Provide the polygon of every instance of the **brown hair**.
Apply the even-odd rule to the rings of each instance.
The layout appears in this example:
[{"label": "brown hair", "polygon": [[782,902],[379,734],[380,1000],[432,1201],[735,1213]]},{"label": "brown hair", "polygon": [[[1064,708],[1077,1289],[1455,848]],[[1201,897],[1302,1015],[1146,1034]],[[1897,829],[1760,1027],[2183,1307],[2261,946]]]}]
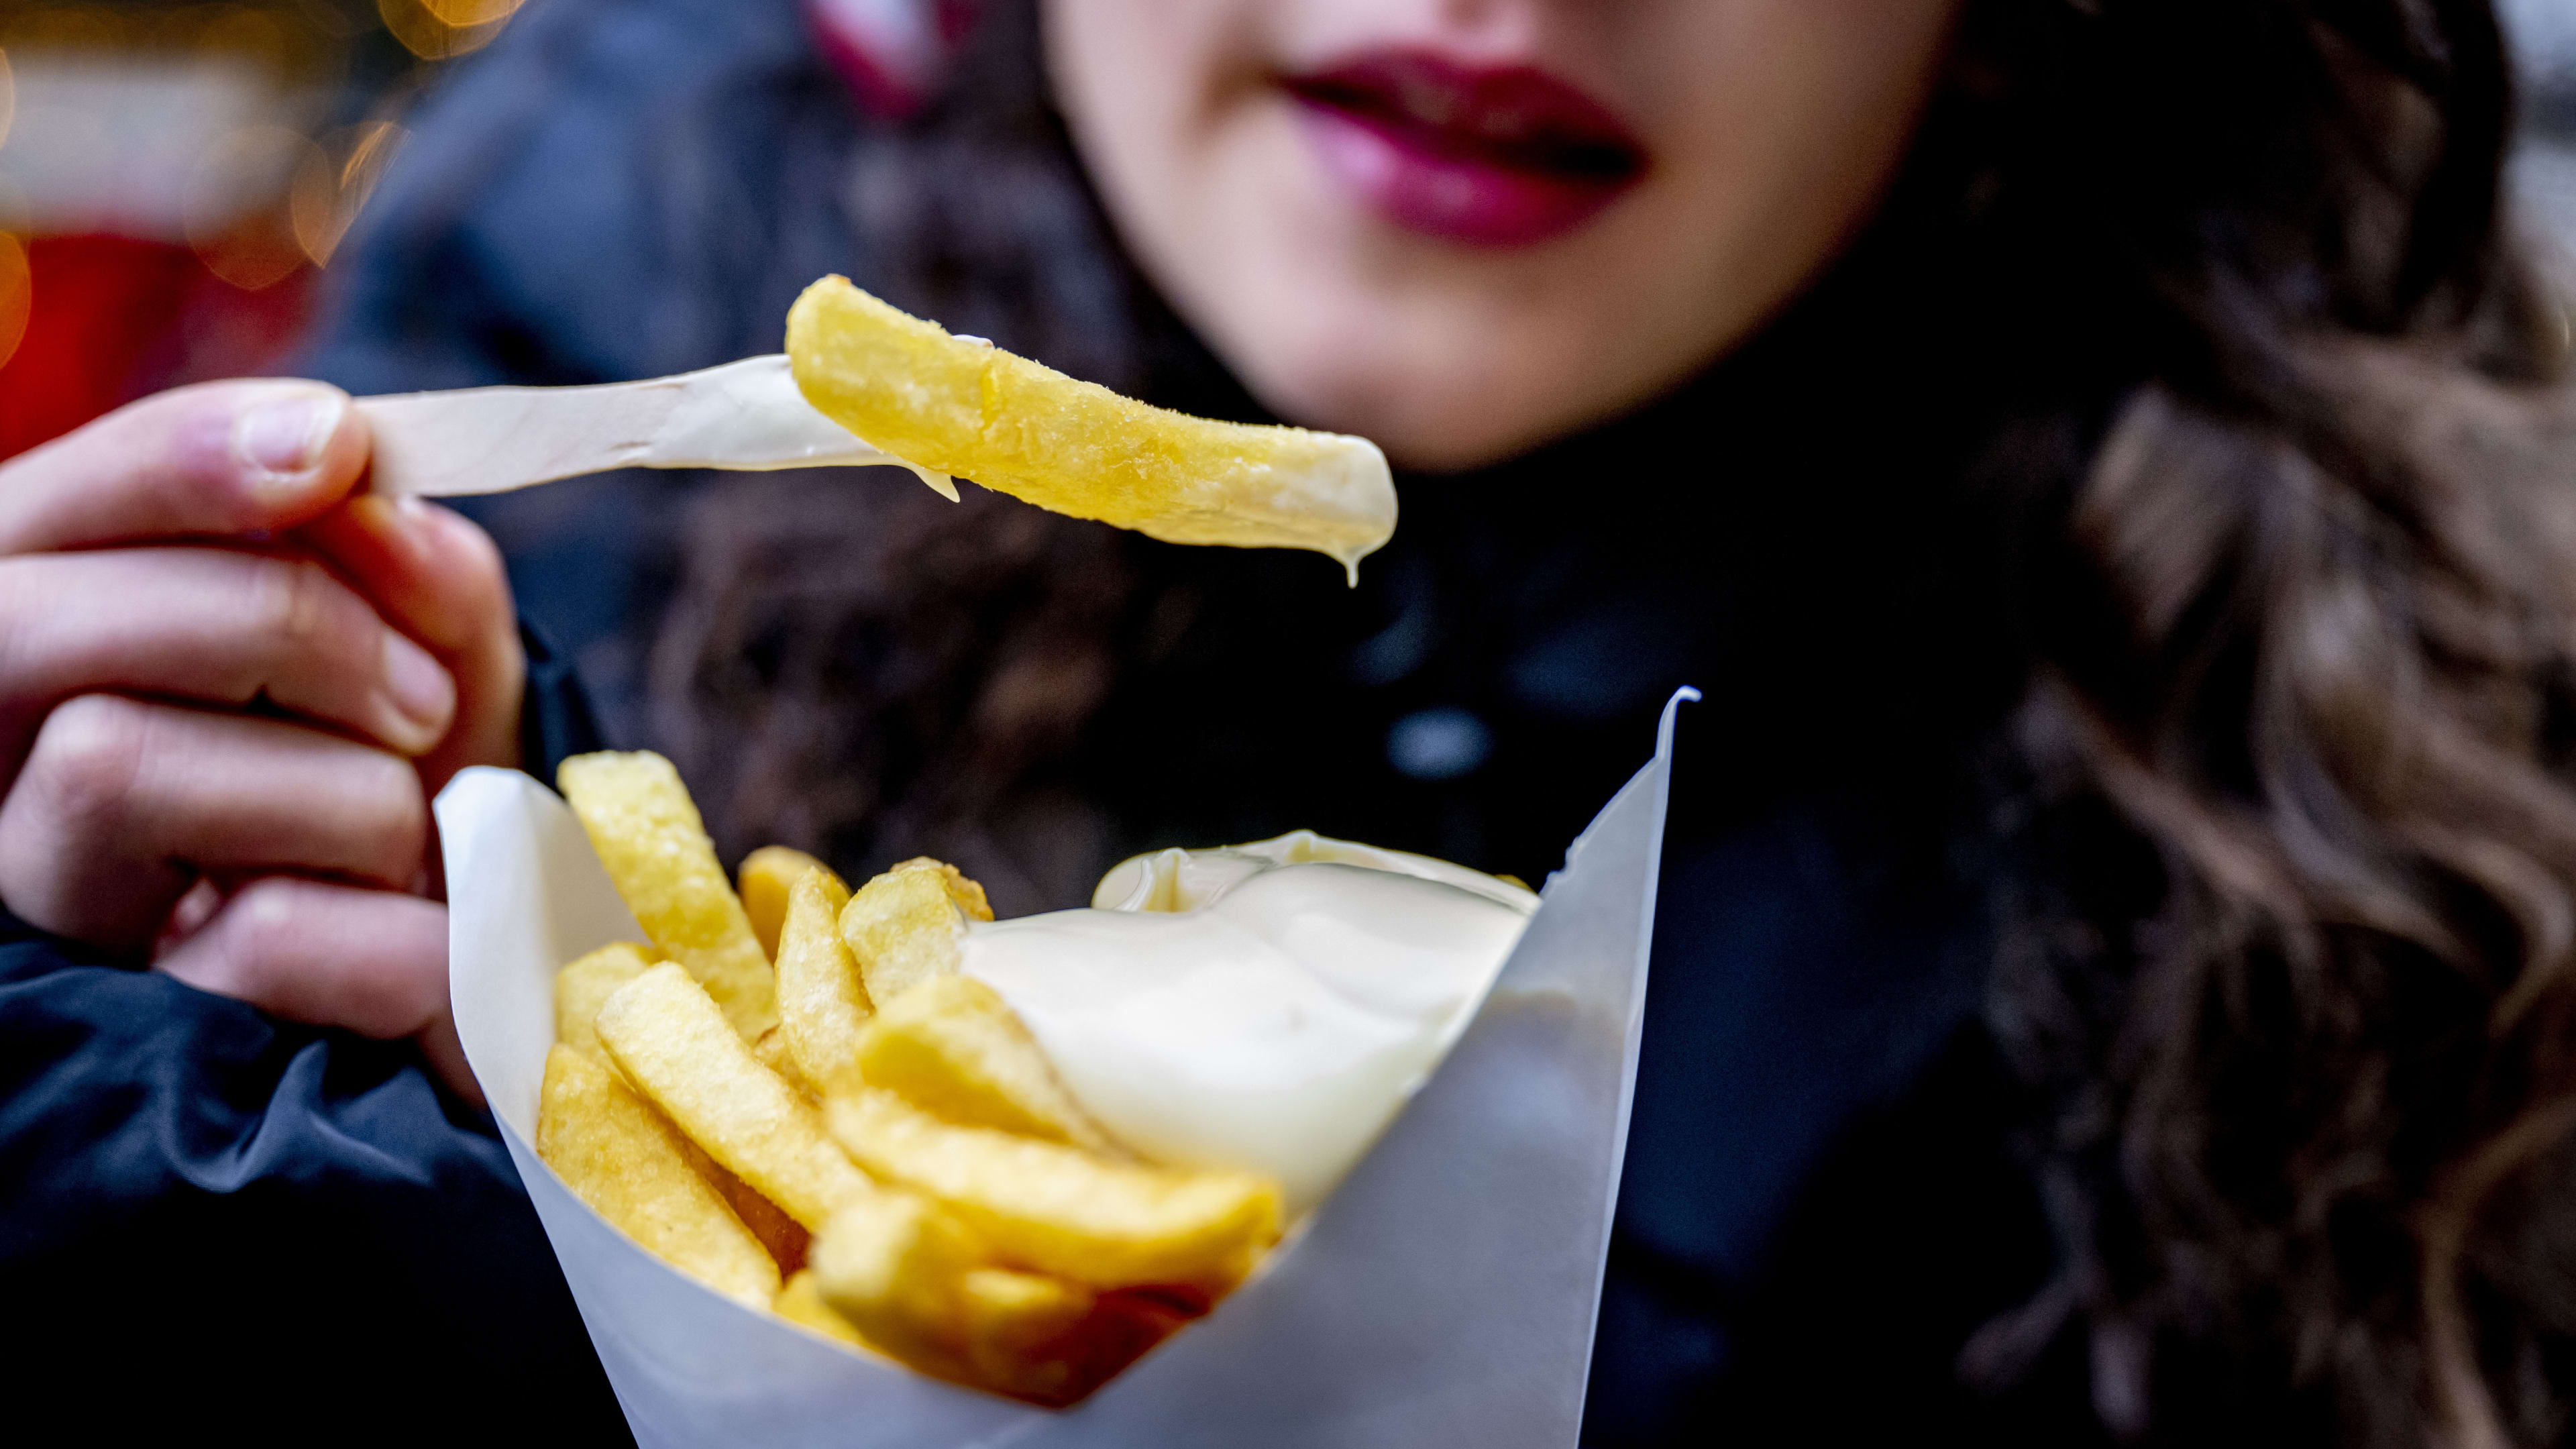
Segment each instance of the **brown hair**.
[{"label": "brown hair", "polygon": [[2087,156],[2103,184],[2068,187],[2066,215],[2135,269],[2161,322],[2153,381],[2134,390],[2093,455],[2030,582],[2036,674],[2016,732],[2032,784],[2013,827],[2051,866],[2015,873],[1990,1001],[1999,1040],[2054,1104],[2029,1141],[2062,1256],[2050,1290],[1970,1343],[1969,1370],[2004,1377],[2070,1320],[2089,1336],[2096,1410],[2119,1435],[2305,1430],[2351,1443],[2480,1446],[2552,1440],[2568,1429],[2576,1322],[2576,1040],[2576,798],[2565,769],[2576,677],[2576,412],[2558,383],[2567,336],[2497,212],[2508,71],[2485,3],[2103,4],[1988,34],[2054,149]]}]

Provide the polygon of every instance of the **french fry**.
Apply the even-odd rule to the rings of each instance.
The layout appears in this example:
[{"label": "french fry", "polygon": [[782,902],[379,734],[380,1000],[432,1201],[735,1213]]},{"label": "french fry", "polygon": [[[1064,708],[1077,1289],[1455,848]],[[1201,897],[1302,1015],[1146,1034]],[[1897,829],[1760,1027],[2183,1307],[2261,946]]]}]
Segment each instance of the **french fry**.
[{"label": "french fry", "polygon": [[924,857],[898,864],[858,889],[839,915],[840,932],[860,968],[868,997],[874,1002],[887,1002],[919,982],[956,971],[961,955],[957,940],[967,916],[989,921],[993,917],[980,885],[963,876],[955,867]]},{"label": "french fry", "polygon": [[819,1102],[820,1094],[812,1090],[793,1061],[782,1027],[771,1027],[750,1043],[754,1059],[778,1075],[800,1094]]},{"label": "french fry", "polygon": [[559,769],[558,782],[620,893],[652,941],[707,988],[742,1037],[751,1040],[776,1023],[773,974],[751,924],[717,860],[698,811],[670,762],[657,754],[604,752],[568,758]]},{"label": "french fry", "polygon": [[846,1319],[836,1312],[822,1299],[811,1269],[796,1272],[787,1279],[770,1307],[778,1316],[856,1348],[868,1350],[874,1349]]},{"label": "french fry", "polygon": [[812,283],[788,313],[787,347],[797,385],[816,409],[869,442],[920,466],[962,476],[1046,509],[1135,529],[1173,543],[1308,547],[1350,563],[1383,544],[1395,525],[1396,501],[1385,458],[1365,439],[1285,427],[1214,422],[1151,407],[899,311],[836,275]]},{"label": "french fry", "polygon": [[814,1107],[755,1057],[703,988],[677,963],[664,963],[645,972],[611,997],[595,1019],[599,1039],[620,1072],[706,1153],[810,1231],[817,1228],[843,1203],[879,1190],[826,1135]]},{"label": "french fry", "polygon": [[1097,1384],[1086,1371],[1095,1354],[1081,1331],[1094,1313],[1095,1295],[1090,1289],[1053,1276],[989,1267],[970,1270],[960,1277],[956,1291],[958,1338],[967,1368],[975,1381],[996,1391],[1047,1403],[1065,1403]]},{"label": "french fry", "polygon": [[[1281,1195],[1276,1180],[1241,1172],[1167,1169],[1108,1161],[1075,1148],[945,1123],[879,1088],[836,1091],[824,1108],[832,1135],[860,1165],[881,1179],[910,1186],[934,1197],[989,1243],[1003,1261],[1102,1288],[1167,1283],[1231,1286],[1281,1233]],[[616,1046],[608,1025],[616,1001],[602,1017],[602,1036]]]},{"label": "french fry", "polygon": [[755,850],[744,859],[737,872],[738,894],[755,935],[772,961],[776,961],[781,929],[793,884],[811,869],[830,870],[820,861],[804,852],[782,845],[768,845]]},{"label": "french fry", "polygon": [[792,1274],[804,1268],[810,1249],[810,1233],[773,1203],[691,1144],[697,1166],[784,1274]]},{"label": "french fry", "polygon": [[719,1293],[755,1307],[767,1306],[779,1290],[779,1269],[770,1255],[690,1162],[685,1141],[602,1062],[576,1048],[559,1044],[550,1050],[543,1079],[536,1150],[577,1195],[656,1257]]},{"label": "french fry", "polygon": [[932,1371],[954,1373],[960,1314],[959,1281],[966,1273],[989,1260],[985,1246],[952,1214],[917,1193],[892,1188],[845,1202],[816,1234],[808,1262],[821,1298],[875,1346]]},{"label": "french fry", "polygon": [[609,996],[651,966],[657,954],[639,943],[616,942],[593,951],[560,968],[555,979],[556,1041],[598,1057],[602,1054],[593,1025],[599,1009]]},{"label": "french fry", "polygon": [[830,871],[816,866],[792,887],[779,941],[777,983],[781,1038],[794,1075],[810,1092],[819,1093],[825,1083],[855,1059],[860,1035],[874,1009],[855,959],[841,935],[837,922],[851,895]]},{"label": "french fry", "polygon": [[860,1034],[850,1058],[867,1084],[892,1091],[929,1113],[959,1125],[980,1126],[1099,1151],[1112,1151],[1110,1140],[1062,1085],[1040,1047],[1000,995],[982,981],[958,973],[924,980],[886,1003]]}]

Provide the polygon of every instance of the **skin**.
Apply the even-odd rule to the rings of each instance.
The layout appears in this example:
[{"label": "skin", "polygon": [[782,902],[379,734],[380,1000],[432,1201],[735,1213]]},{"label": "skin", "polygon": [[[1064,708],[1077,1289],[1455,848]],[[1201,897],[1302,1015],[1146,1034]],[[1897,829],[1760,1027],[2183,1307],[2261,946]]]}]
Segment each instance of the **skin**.
[{"label": "skin", "polygon": [[[1752,331],[1818,271],[1869,211],[1899,158],[1938,68],[1955,0],[1106,0],[1047,0],[1044,11],[1052,77],[1081,152],[1124,239],[1158,285],[1266,405],[1292,421],[1370,436],[1400,463],[1439,470],[1485,465],[1624,411],[1684,380]],[[1534,64],[1602,102],[1645,142],[1652,161],[1643,181],[1574,233],[1524,248],[1468,248],[1385,222],[1319,164],[1277,77],[1387,46],[1430,49],[1466,62]]]},{"label": "skin", "polygon": [[[1884,189],[1931,83],[1958,0],[1046,0],[1049,64],[1080,148],[1129,246],[1176,304],[1265,402],[1289,420],[1369,435],[1414,467],[1462,468],[1493,461],[1631,408],[1683,380],[1747,335],[1822,268]],[[446,1002],[445,912],[430,888],[428,797],[466,764],[514,765],[524,671],[507,588],[491,541],[456,514],[357,494],[370,444],[345,395],[316,383],[262,380],[186,388],[137,403],[0,467],[0,900],[38,927],[151,959],[170,976],[294,1019],[418,1041],[434,1070],[475,1101]],[[1574,231],[1520,247],[1463,247],[1388,222],[1320,165],[1276,78],[1386,47],[1428,49],[1464,63],[1535,65],[1580,88],[1631,126],[1651,156],[1642,182]]]},{"label": "skin", "polygon": [[428,796],[465,764],[513,764],[524,669],[506,583],[490,539],[459,517],[431,507],[351,495],[368,459],[365,425],[337,390],[302,381],[206,384],[144,400],[0,467],[0,901],[31,923],[79,940],[154,957],[157,970],[290,1018],[419,1042],[432,1065],[461,1094],[480,1100],[457,1045],[445,994],[445,909],[427,897]]}]

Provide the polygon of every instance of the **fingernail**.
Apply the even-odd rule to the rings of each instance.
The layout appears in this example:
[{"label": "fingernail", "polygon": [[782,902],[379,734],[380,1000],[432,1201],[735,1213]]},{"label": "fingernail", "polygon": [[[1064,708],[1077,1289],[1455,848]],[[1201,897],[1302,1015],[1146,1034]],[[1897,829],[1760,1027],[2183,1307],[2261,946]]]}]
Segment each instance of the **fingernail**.
[{"label": "fingernail", "polygon": [[285,482],[316,468],[345,411],[346,398],[337,392],[315,389],[298,389],[248,408],[236,421],[234,439],[236,455],[255,473],[255,481],[267,483]]},{"label": "fingernail", "polygon": [[398,710],[411,722],[421,727],[427,738],[418,741],[424,748],[446,729],[454,704],[453,685],[445,669],[428,653],[400,632],[388,629],[384,640],[383,686]]}]

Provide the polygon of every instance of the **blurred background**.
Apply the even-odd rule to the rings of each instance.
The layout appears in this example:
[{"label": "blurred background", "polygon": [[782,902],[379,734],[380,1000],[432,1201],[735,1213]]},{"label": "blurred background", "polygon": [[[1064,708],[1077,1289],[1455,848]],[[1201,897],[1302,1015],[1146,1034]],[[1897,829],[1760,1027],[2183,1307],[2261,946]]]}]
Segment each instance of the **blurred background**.
[{"label": "blurred background", "polygon": [[[59,5],[0,0],[0,459],[21,452],[136,396],[181,382],[274,371],[291,359],[310,316],[320,275],[387,168],[400,163],[407,114],[443,75],[498,38],[526,0],[109,0]],[[2576,284],[2576,0],[2499,0],[2523,78],[2522,134],[2511,177],[2528,225],[2547,236]],[[882,11],[936,0],[816,0]]]},{"label": "blurred background", "polygon": [[27,449],[135,396],[184,381],[273,371],[301,340],[321,270],[406,137],[401,119],[444,66],[489,44],[522,0],[263,0],[259,3],[0,3],[0,458]]}]

